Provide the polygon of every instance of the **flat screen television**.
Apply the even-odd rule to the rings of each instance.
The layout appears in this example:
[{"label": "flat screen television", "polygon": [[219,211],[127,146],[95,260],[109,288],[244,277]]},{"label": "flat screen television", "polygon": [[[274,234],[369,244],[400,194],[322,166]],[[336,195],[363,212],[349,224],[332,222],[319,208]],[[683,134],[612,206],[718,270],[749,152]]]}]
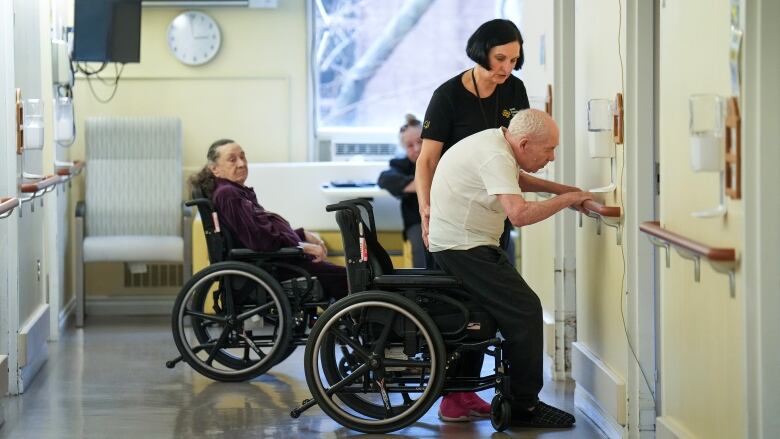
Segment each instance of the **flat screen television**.
[{"label": "flat screen television", "polygon": [[100,62],[136,63],[140,60],[141,0],[75,0],[74,17],[74,44],[73,57],[74,61]]}]

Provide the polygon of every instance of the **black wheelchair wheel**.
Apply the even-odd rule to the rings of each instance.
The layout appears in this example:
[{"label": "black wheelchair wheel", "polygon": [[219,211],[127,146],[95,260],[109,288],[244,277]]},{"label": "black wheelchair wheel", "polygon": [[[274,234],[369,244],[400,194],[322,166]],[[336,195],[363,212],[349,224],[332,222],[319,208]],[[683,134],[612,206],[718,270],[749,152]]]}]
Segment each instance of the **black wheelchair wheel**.
[{"label": "black wheelchair wheel", "polygon": [[265,271],[251,264],[234,261],[228,261],[211,265],[199,272],[185,284],[175,302],[172,317],[172,328],[175,343],[184,360],[196,371],[214,380],[231,382],[248,380],[267,372],[288,351],[292,336],[291,313],[289,302],[278,282]]},{"label": "black wheelchair wheel", "polygon": [[293,342],[295,341],[291,341],[286,351],[281,354],[278,359],[276,364],[278,364],[282,362],[288,358],[294,353],[298,346],[298,345]]},{"label": "black wheelchair wheel", "polygon": [[[379,291],[368,291],[351,295],[330,306],[318,320],[309,337],[304,355],[304,369],[308,386],[320,408],[330,417],[347,428],[367,433],[385,433],[401,429],[413,423],[427,412],[439,396],[444,385],[445,347],[441,335],[430,317],[415,303],[399,294]],[[414,344],[417,352],[413,355],[402,354],[405,359],[396,358],[404,342]],[[394,348],[396,353],[395,358],[389,354]]]},{"label": "black wheelchair wheel", "polygon": [[509,427],[511,419],[511,406],[508,400],[501,395],[495,395],[491,402],[491,415],[490,417],[492,426],[496,431],[501,432]]}]

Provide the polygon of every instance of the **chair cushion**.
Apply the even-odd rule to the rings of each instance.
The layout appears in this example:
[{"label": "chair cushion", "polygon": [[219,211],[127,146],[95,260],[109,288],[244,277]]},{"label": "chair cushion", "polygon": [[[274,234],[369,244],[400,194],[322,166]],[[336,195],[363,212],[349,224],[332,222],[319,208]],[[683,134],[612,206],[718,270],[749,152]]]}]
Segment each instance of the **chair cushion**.
[{"label": "chair cushion", "polygon": [[86,207],[85,236],[151,235],[168,236],[181,235],[182,165],[182,128],[179,118],[163,117],[95,117],[85,120],[85,149],[87,165],[85,185],[85,201]]},{"label": "chair cushion", "polygon": [[84,239],[83,252],[85,262],[109,261],[122,262],[183,262],[184,244],[182,237],[178,236],[147,236],[131,235],[129,236],[101,236],[95,237],[91,236]]}]

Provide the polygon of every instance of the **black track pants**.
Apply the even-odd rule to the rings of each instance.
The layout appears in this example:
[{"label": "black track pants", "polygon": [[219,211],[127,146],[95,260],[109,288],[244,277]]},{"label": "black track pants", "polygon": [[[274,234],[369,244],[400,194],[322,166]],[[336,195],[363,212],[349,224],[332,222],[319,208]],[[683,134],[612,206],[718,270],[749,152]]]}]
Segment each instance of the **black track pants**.
[{"label": "black track pants", "polygon": [[[433,253],[436,263],[444,270],[459,279],[469,293],[494,317],[505,340],[503,354],[509,365],[509,373],[513,404],[528,406],[535,404],[543,385],[543,325],[541,301],[509,262],[504,251],[497,247],[489,246],[481,246],[467,250],[447,250]],[[479,376],[482,365],[483,355],[465,355],[457,371],[458,376]]]}]

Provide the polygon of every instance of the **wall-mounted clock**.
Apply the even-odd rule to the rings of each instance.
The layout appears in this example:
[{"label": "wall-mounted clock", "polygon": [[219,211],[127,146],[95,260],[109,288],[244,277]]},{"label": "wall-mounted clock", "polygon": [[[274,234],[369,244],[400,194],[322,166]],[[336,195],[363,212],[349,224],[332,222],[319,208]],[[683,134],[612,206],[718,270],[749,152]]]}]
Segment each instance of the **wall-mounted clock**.
[{"label": "wall-mounted clock", "polygon": [[168,46],[174,56],[183,63],[189,65],[202,65],[214,58],[220,49],[221,41],[221,32],[216,22],[211,16],[199,11],[186,11],[175,17],[168,26],[167,35]]}]

